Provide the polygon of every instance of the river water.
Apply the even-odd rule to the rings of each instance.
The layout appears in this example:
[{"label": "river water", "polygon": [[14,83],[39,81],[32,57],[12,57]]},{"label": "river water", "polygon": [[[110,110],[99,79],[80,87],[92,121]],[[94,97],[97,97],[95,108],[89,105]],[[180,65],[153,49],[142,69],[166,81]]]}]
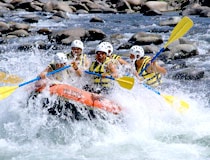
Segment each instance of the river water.
[{"label": "river water", "polygon": [[[190,109],[183,113],[179,112],[169,104],[159,95],[137,83],[132,90],[127,90],[117,86],[110,96],[111,99],[117,102],[124,108],[123,113],[124,118],[123,122],[114,124],[100,119],[92,121],[71,122],[65,121],[49,115],[41,110],[38,106],[27,105],[26,101],[29,94],[30,85],[19,88],[7,98],[0,102],[0,160],[7,160],[93,160],[105,160],[109,159],[116,160],[184,160],[188,159],[193,160],[210,160],[210,113],[209,96],[210,80],[209,69],[210,63],[209,59],[210,41],[210,22],[208,18],[197,17],[193,16],[194,26],[185,36],[188,39],[196,42],[200,55],[185,60],[188,65],[193,65],[206,71],[203,79],[196,81],[177,81],[167,78],[162,79],[169,85],[165,88],[158,90],[162,93],[175,96],[178,100],[184,100],[190,105]],[[78,15],[68,15],[70,19],[56,23],[51,20],[44,18],[37,23],[32,25],[35,30],[37,28],[48,27],[53,29],[60,28],[64,29],[70,27],[99,28],[109,35],[117,33],[125,35],[121,42],[126,42],[130,36],[139,31],[149,31],[159,27],[158,25],[159,21],[164,20],[172,16],[177,16],[179,13],[167,13],[166,15],[154,17],[145,17],[139,14],[100,14]],[[32,38],[20,38],[12,41],[7,45],[1,45],[1,64],[0,69],[19,76],[23,78],[27,81],[35,78],[38,73],[42,71],[51,60],[53,50],[40,50],[34,46],[33,51],[17,51],[16,47],[27,42],[33,42],[47,39],[47,36],[36,35]],[[15,16],[15,20],[20,20],[21,15],[30,14],[26,12],[21,11],[7,14],[5,19],[10,20],[11,15]],[[106,23],[89,23],[90,18],[97,16],[103,18]],[[86,42],[86,47],[89,51],[97,42]],[[170,32],[162,34],[166,42],[170,35]],[[169,30],[173,30],[173,27],[168,27]],[[111,116],[110,119],[115,118]]]}]

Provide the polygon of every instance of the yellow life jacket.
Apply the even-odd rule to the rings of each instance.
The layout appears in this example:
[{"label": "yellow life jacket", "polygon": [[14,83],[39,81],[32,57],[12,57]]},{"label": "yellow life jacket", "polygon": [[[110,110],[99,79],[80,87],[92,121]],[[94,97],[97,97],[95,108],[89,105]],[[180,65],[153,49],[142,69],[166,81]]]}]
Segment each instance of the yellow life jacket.
[{"label": "yellow life jacket", "polygon": [[[62,81],[69,77],[70,74],[68,69],[63,71],[62,71],[58,73],[52,75],[53,78],[59,81]],[[47,66],[50,67],[52,70],[53,71],[59,68],[56,68],[56,64],[54,63],[52,63]]]},{"label": "yellow life jacket", "polygon": [[118,66],[119,66],[120,63],[119,63],[118,59],[121,58],[121,57],[116,54],[112,54],[110,58],[111,58],[112,63]]},{"label": "yellow life jacket", "polygon": [[[106,67],[110,61],[110,58],[107,57],[104,63],[99,63],[96,61],[92,62],[91,67],[90,65],[89,71],[101,74],[105,73],[109,73],[108,74],[110,73],[106,71]],[[99,85],[105,87],[110,87],[110,79],[99,77],[98,76],[94,76],[94,84]]]},{"label": "yellow life jacket", "polygon": [[[85,68],[85,62],[87,57],[86,54],[81,54],[80,56],[80,60],[77,60],[77,65],[80,67]],[[73,59],[74,59],[74,56],[70,53],[68,53],[67,56],[68,60]]]},{"label": "yellow life jacket", "polygon": [[118,58],[122,58],[120,56],[116,54],[112,54],[112,59],[116,59],[117,60]]},{"label": "yellow life jacket", "polygon": [[[161,74],[159,73],[154,72],[150,73],[148,73],[145,69],[142,74],[142,75],[138,75],[141,76],[145,79],[146,79],[146,84],[147,84],[154,87],[158,86],[161,82]],[[148,56],[144,56],[143,58],[144,58],[142,65],[140,67],[137,72],[138,72],[138,74],[142,73],[141,72],[151,60],[152,59]],[[136,63],[135,64],[136,66]]]}]

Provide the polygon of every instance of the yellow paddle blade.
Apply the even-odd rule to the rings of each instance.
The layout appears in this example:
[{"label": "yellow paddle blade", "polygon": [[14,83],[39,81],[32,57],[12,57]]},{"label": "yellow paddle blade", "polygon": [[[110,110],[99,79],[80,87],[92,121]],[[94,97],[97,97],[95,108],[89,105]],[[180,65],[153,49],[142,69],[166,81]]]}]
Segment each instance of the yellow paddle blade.
[{"label": "yellow paddle blade", "polygon": [[0,83],[8,83],[15,84],[19,83],[23,81],[23,79],[15,75],[9,75],[4,72],[0,72]]},{"label": "yellow paddle blade", "polygon": [[119,84],[120,86],[130,90],[131,89],[133,88],[134,84],[134,78],[133,77],[123,76],[123,77],[115,79]]},{"label": "yellow paddle blade", "polygon": [[0,100],[2,100],[6,98],[16,90],[19,86],[3,86],[5,87],[0,87]]},{"label": "yellow paddle blade", "polygon": [[184,17],[183,17],[175,27],[172,32],[170,37],[167,43],[165,44],[164,48],[165,48],[170,44],[184,35],[190,30],[193,25],[193,21],[188,17],[186,16]]},{"label": "yellow paddle blade", "polygon": [[191,19],[189,17],[185,16],[177,23],[177,24],[174,28],[171,33],[171,35],[169,39],[173,37],[176,33],[178,31],[182,28],[185,24],[186,23],[189,21],[191,21]]},{"label": "yellow paddle blade", "polygon": [[189,109],[189,107],[190,107],[188,103],[183,100],[178,100],[180,99],[173,97],[175,96],[167,95],[161,95],[167,102],[175,108],[178,112],[182,113]]}]

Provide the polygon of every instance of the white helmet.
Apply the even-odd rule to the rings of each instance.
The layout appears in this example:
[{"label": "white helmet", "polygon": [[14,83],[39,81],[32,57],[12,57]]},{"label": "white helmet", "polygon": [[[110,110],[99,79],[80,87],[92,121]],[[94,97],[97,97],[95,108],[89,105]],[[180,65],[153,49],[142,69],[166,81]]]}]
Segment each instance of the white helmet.
[{"label": "white helmet", "polygon": [[113,52],[113,47],[111,43],[109,42],[102,42],[99,44],[103,44],[107,46],[108,50],[108,56],[112,56],[111,55]]},{"label": "white helmet", "polygon": [[109,50],[107,46],[103,44],[100,44],[96,46],[95,53],[99,52],[97,51],[105,52],[107,56],[108,54],[108,52]]},{"label": "white helmet", "polygon": [[73,41],[72,41],[71,45],[71,49],[72,47],[76,47],[79,48],[83,50],[84,48],[83,42],[79,40],[75,40]]},{"label": "white helmet", "polygon": [[135,59],[137,59],[137,60],[143,57],[144,55],[144,50],[141,46],[135,45],[131,47],[129,52],[130,54],[134,54],[135,55]]},{"label": "white helmet", "polygon": [[66,54],[62,53],[63,52],[59,52],[55,54],[57,55],[54,56],[54,63],[67,63],[68,61]]}]

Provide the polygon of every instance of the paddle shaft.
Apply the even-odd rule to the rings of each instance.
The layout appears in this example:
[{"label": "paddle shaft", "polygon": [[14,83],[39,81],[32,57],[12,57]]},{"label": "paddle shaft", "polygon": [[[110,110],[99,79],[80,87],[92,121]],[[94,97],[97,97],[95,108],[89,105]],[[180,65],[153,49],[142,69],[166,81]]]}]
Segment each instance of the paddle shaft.
[{"label": "paddle shaft", "polygon": [[[186,34],[189,29],[193,26],[193,22],[190,18],[186,17],[184,17],[175,27],[172,32],[170,37],[168,41],[162,49],[152,58],[151,63],[148,63],[141,71],[139,75],[141,76],[142,74],[148,67],[157,57],[158,56],[164,51],[167,46],[176,40],[181,37],[185,34]],[[158,91],[148,85],[144,83],[143,84],[146,88],[151,90],[157,94],[163,97],[166,101],[170,103],[174,102],[174,97],[169,95],[163,95]],[[182,111],[183,109],[187,109],[189,108],[189,104],[186,102],[182,100],[180,102],[181,107],[180,105],[179,110]]]},{"label": "paddle shaft", "polygon": [[161,93],[148,85],[144,83],[143,84],[144,86],[149,89],[155,92],[156,94],[161,95]]},{"label": "paddle shaft", "polygon": [[[41,79],[41,77],[36,77],[36,78],[26,82],[18,85],[19,86],[8,86],[0,87],[0,100],[4,99],[8,97],[10,95],[19,87],[21,87],[30,83],[37,81]],[[53,71],[46,74],[46,76],[49,76],[56,73],[66,69],[70,67],[70,65],[68,65]]]},{"label": "paddle shaft", "polygon": [[[88,74],[97,75],[95,76],[102,77],[102,75],[98,73],[92,72],[85,70],[84,72]],[[106,76],[104,77],[112,80],[114,80],[116,79],[111,76]]]},{"label": "paddle shaft", "polygon": [[[165,50],[165,48],[161,48],[159,52],[152,58],[151,63],[155,61],[154,60]],[[139,75],[143,75],[141,74],[149,67],[150,63],[146,63],[148,64],[143,68],[139,74]]]},{"label": "paddle shaft", "polygon": [[[133,88],[134,84],[134,78],[126,76],[124,76],[120,78],[115,79],[114,77],[110,76],[106,76],[103,78],[106,78],[117,81],[120,86],[126,89],[130,89],[129,90]],[[87,71],[84,71],[85,73],[95,75],[99,77],[103,77],[102,76],[101,74],[89,71],[85,70]]]},{"label": "paddle shaft", "polygon": [[152,58],[151,63],[149,63],[143,68],[139,74],[141,76],[143,73],[156,58],[164,51],[167,46],[176,40],[181,37],[185,34],[186,34],[189,29],[193,26],[193,21],[189,18],[185,16],[185,17],[182,18],[172,31],[169,39],[163,48],[161,48],[159,52]]},{"label": "paddle shaft", "polygon": [[[49,76],[61,71],[66,70],[64,69],[70,68],[70,65],[63,67],[48,73],[47,74],[46,76]],[[20,83],[18,87],[21,87],[30,83],[37,81],[41,79],[41,77],[36,77],[36,78],[29,81],[25,82],[21,84]]]}]

